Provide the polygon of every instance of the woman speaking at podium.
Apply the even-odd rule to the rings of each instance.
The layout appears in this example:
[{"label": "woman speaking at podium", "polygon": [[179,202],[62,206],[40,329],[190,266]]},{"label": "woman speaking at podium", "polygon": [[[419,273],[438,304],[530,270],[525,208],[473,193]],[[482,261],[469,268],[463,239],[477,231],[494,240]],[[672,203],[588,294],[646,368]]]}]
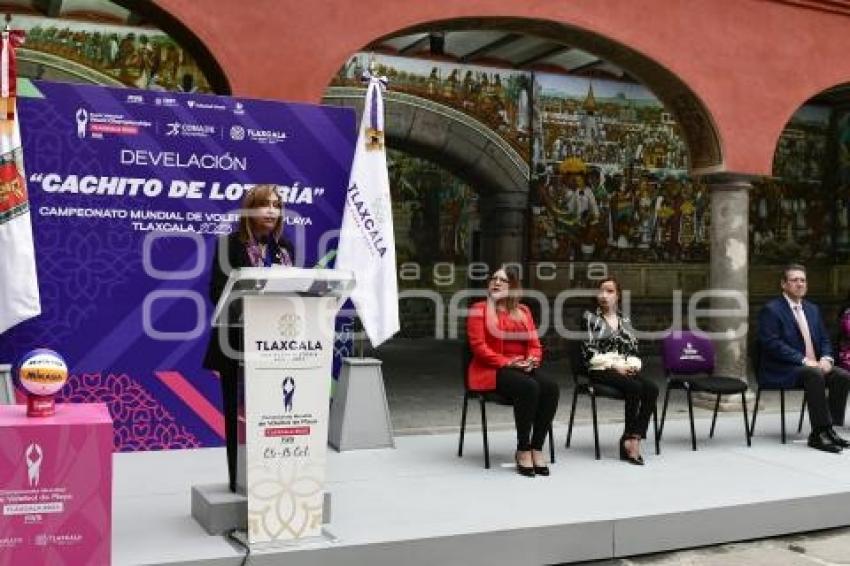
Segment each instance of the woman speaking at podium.
[{"label": "woman speaking at podium", "polygon": [[[242,202],[238,230],[218,240],[213,258],[210,288],[210,297],[214,305],[218,303],[232,270],[247,267],[293,266],[294,261],[293,246],[283,235],[283,216],[282,201],[274,184],[263,184],[256,186],[246,194]],[[227,344],[238,353],[242,348],[242,333],[240,328],[213,327],[203,366],[217,372],[221,380],[230,491],[236,492],[237,422],[238,405],[237,390],[238,356],[228,356],[222,345]]]}]

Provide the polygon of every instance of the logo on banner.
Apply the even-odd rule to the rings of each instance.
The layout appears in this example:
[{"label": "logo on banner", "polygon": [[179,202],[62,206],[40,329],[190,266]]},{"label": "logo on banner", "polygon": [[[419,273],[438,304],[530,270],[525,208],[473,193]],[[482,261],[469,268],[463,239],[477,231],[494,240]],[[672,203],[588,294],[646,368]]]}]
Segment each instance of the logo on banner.
[{"label": "logo on banner", "polygon": [[204,102],[192,100],[188,100],[186,105],[190,108],[204,109],[211,110],[224,110],[227,108],[222,104],[217,104],[208,102]]},{"label": "logo on banner", "polygon": [[293,409],[293,402],[296,386],[294,378],[290,376],[286,376],[283,380],[282,384],[282,388],[284,407],[285,412],[290,413]]},{"label": "logo on banner", "polygon": [[172,122],[166,124],[167,128],[168,128],[164,135],[171,137],[177,136],[188,137],[207,137],[215,135],[216,129],[214,126],[192,123]]},{"label": "logo on banner", "polygon": [[245,139],[245,129],[239,125],[235,125],[230,128],[230,139],[237,141],[241,141]]},{"label": "logo on banner", "polygon": [[33,539],[35,546],[42,546],[54,545],[58,546],[69,546],[78,544],[83,541],[83,535],[76,533],[65,533],[51,534],[43,533],[35,536]]},{"label": "logo on banner", "polygon": [[91,112],[79,106],[74,115],[76,121],[78,138],[83,139],[89,137],[103,140],[105,134],[112,135],[137,135],[144,128],[149,128],[153,125],[150,121],[133,119],[122,114],[107,112]]},{"label": "logo on banner", "polygon": [[40,480],[40,470],[43,458],[43,451],[40,445],[36,443],[32,443],[26,448],[24,457],[27,469],[28,480],[30,487],[38,487]]},{"label": "logo on banner", "polygon": [[144,104],[144,99],[142,95],[138,95],[132,94],[134,95],[128,95],[126,101],[130,104]]},{"label": "logo on banner", "polygon": [[88,112],[83,108],[79,108],[76,113],[77,134],[80,139],[84,139],[86,136],[87,126],[89,118]]},{"label": "logo on banner", "polygon": [[271,144],[283,143],[287,138],[286,132],[278,130],[263,130],[248,128],[247,131],[247,135],[250,140],[258,143]]}]

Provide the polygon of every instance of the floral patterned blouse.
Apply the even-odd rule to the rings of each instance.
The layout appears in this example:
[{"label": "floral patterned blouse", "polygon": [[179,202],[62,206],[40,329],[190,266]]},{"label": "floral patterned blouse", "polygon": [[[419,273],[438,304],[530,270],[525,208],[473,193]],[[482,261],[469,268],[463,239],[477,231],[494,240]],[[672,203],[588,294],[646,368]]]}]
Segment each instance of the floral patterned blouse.
[{"label": "floral patterned blouse", "polygon": [[594,355],[615,352],[624,356],[638,356],[639,352],[638,343],[629,319],[618,312],[619,327],[615,332],[605,320],[601,309],[597,308],[595,312],[586,311],[582,316],[581,329],[588,334],[581,346],[581,352],[585,367],[589,367],[590,360]]}]

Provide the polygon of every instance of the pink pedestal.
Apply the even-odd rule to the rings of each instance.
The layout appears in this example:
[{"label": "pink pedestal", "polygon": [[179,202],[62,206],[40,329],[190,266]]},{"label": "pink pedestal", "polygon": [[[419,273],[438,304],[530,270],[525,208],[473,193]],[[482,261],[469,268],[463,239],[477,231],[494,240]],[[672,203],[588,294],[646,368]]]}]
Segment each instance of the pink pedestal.
[{"label": "pink pedestal", "polygon": [[105,404],[57,404],[55,417],[27,418],[24,405],[0,405],[0,566],[37,565],[61,566],[106,565],[110,564],[111,520],[111,490],[113,435],[112,421]]}]

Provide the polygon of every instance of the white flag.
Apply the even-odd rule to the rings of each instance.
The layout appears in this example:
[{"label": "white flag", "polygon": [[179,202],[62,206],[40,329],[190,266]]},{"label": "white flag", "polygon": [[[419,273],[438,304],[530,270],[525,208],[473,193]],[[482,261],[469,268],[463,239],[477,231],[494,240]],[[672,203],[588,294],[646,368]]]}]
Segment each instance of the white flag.
[{"label": "white flag", "polygon": [[28,200],[22,160],[22,153],[17,119],[13,121],[0,119],[0,334],[17,324],[41,313]]},{"label": "white flag", "polygon": [[367,76],[368,84],[363,115],[359,131],[348,188],[337,257],[336,268],[354,271],[356,278],[356,286],[351,296],[373,348],[380,345],[399,330],[396,260],[391,201],[384,143],[382,78]]}]

